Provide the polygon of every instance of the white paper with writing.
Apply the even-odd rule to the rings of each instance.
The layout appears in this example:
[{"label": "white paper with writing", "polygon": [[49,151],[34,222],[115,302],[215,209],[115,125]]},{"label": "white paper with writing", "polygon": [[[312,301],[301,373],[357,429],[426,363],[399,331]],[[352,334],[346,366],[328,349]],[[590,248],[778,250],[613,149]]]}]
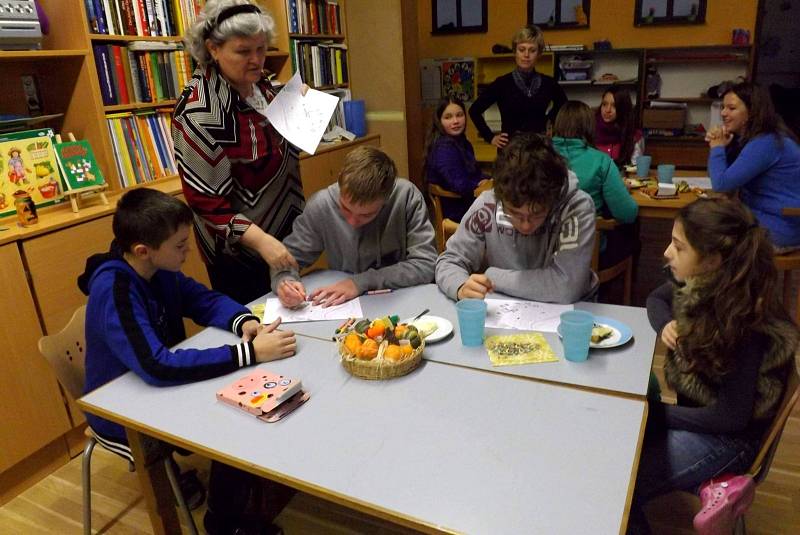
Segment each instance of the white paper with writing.
[{"label": "white paper with writing", "polygon": [[353,318],[362,318],[363,314],[359,298],[353,299],[342,304],[325,308],[320,305],[314,305],[309,302],[303,307],[295,309],[290,309],[281,305],[278,298],[267,298],[266,301],[263,319],[263,324],[268,324],[272,322],[280,316],[283,324],[284,323],[333,320]]},{"label": "white paper with writing", "polygon": [[574,306],[570,304],[566,305],[527,301],[518,301],[503,299],[486,299],[487,307],[486,327],[546,332],[557,332],[557,328],[560,322],[560,316],[562,312],[573,310]]},{"label": "white paper with writing", "polygon": [[310,88],[304,97],[301,91],[302,81],[298,72],[289,81],[273,100],[267,109],[265,115],[278,132],[291,143],[310,154],[314,154],[336,107],[339,101],[338,97]]}]

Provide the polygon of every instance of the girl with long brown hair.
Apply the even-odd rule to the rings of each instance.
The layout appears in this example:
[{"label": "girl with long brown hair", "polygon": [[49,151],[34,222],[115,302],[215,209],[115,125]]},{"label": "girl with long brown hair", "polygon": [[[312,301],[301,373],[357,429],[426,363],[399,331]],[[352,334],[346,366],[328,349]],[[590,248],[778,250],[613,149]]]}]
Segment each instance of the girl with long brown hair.
[{"label": "girl with long brown hair", "polygon": [[618,167],[636,163],[636,159],[644,152],[644,139],[640,130],[636,129],[636,112],[629,91],[621,86],[612,86],[603,93],[601,104],[596,113],[595,145],[597,149],[607,153],[614,160]]},{"label": "girl with long brown hair", "polygon": [[800,145],[774,110],[769,94],[757,85],[747,82],[732,85],[723,95],[722,126],[711,129],[706,137],[710,147],[708,169],[714,191],[738,191],[739,197],[754,213],[762,226],[767,228],[775,245],[783,251],[800,248],[800,218],[782,216],[782,208],[800,206]]},{"label": "girl with long brown hair", "polygon": [[738,201],[726,199],[701,199],[681,209],[674,224],[671,243],[664,253],[673,280],[652,291],[646,303],[651,324],[669,349],[664,366],[666,381],[677,392],[678,404],[651,403],[629,524],[629,533],[649,533],[641,507],[649,498],[678,489],[692,491],[704,482],[723,473],[743,473],[753,460],[763,433],[770,422],[782,397],[799,338],[797,329],[779,300],[776,269],[772,260],[773,248],[765,231],[746,207]]}]

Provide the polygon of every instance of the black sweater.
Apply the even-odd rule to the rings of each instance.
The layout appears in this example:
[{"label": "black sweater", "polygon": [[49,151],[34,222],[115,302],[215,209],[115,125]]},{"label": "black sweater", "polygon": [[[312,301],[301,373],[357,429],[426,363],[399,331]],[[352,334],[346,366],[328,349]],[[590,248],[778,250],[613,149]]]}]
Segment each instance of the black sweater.
[{"label": "black sweater", "polygon": [[545,133],[547,119],[553,120],[561,107],[567,99],[562,89],[552,77],[540,74],[541,84],[536,94],[531,97],[524,95],[514,82],[513,71],[496,79],[482,91],[469,110],[469,114],[479,133],[486,142],[490,143],[494,135],[483,117],[483,113],[496,102],[498,106],[502,123],[502,132],[512,135],[519,132]]},{"label": "black sweater", "polygon": [[[666,428],[679,429],[700,433],[743,435],[757,438],[764,429],[762,423],[756,424],[752,423],[752,417],[756,394],[756,386],[763,357],[769,348],[769,340],[764,334],[744,330],[740,341],[737,345],[737,354],[731,371],[723,376],[719,387],[717,401],[707,406],[689,406],[687,400],[678,393],[678,405],[671,405],[662,403],[650,407],[650,417],[662,422]],[[652,326],[659,335],[663,329],[673,318],[672,310],[673,288],[672,283],[666,283],[655,289],[648,297],[646,305],[649,320]]]}]

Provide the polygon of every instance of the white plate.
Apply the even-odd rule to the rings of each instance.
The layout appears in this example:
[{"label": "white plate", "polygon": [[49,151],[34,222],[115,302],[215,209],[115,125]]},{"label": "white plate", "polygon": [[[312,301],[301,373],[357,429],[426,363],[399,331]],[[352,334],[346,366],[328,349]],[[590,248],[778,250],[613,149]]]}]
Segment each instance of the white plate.
[{"label": "white plate", "polygon": [[410,323],[416,326],[422,332],[418,324],[426,322],[435,322],[437,326],[435,331],[425,338],[425,343],[433,343],[441,340],[448,336],[453,330],[453,324],[448,319],[437,316],[429,315],[425,315],[411,322],[411,317],[403,321],[403,323]]}]

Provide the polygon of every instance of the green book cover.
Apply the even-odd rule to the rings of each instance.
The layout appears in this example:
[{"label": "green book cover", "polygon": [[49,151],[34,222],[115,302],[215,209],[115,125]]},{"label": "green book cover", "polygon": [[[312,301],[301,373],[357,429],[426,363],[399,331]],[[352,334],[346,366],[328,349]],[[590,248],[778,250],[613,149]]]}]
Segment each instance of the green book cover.
[{"label": "green book cover", "polygon": [[80,140],[54,144],[60,170],[69,190],[78,190],[88,187],[101,185],[105,183],[104,178],[100,170],[88,140]]},{"label": "green book cover", "polygon": [[49,128],[39,129],[0,134],[0,218],[16,213],[14,202],[14,193],[21,191],[29,193],[37,207],[45,206],[58,201],[62,195],[62,190],[54,148],[54,131]]}]

